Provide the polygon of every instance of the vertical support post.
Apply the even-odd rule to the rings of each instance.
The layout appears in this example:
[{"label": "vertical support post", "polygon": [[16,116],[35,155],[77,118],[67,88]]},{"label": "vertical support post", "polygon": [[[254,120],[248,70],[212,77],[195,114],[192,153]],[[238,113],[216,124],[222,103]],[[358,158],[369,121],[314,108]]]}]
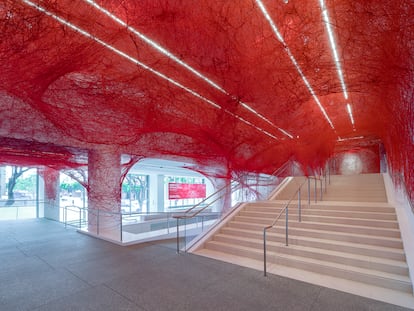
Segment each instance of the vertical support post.
[{"label": "vertical support post", "polygon": [[81,209],[79,209],[79,230],[81,227]]},{"label": "vertical support post", "polygon": [[36,218],[39,218],[39,168],[37,168],[36,171]]},{"label": "vertical support post", "polygon": [[317,181],[315,177],[314,182],[314,189],[315,199],[315,203],[317,203]]},{"label": "vertical support post", "polygon": [[204,232],[204,216],[203,215],[201,216],[202,220],[202,231],[200,232]]},{"label": "vertical support post", "polygon": [[310,180],[308,177],[308,206],[310,206]]},{"label": "vertical support post", "polygon": [[286,217],[285,235],[286,237],[286,246],[288,246],[288,207],[287,205],[285,213]]},{"label": "vertical support post", "polygon": [[331,183],[331,168],[330,163],[328,166],[328,170],[329,184]]},{"label": "vertical support post", "polygon": [[176,251],[178,255],[179,253],[179,218],[176,218],[176,248],[177,246]]},{"label": "vertical support post", "polygon": [[169,235],[170,231],[170,226],[169,222],[170,218],[170,214],[171,213],[167,212],[167,232]]},{"label": "vertical support post", "polygon": [[323,198],[323,182],[321,178],[320,180],[320,199],[322,202]]},{"label": "vertical support post", "polygon": [[120,222],[119,220],[120,224],[120,240],[122,244],[123,238],[123,231],[122,233],[123,229],[123,225],[122,210],[119,215],[120,215]]},{"label": "vertical support post", "polygon": [[264,229],[263,232],[263,246],[264,262],[264,275],[266,278],[267,274],[267,262],[266,245],[266,229]]},{"label": "vertical support post", "polygon": [[97,235],[99,235],[100,227],[100,211],[101,210],[97,209]]},{"label": "vertical support post", "polygon": [[301,190],[299,187],[298,196],[298,206],[299,218],[299,222],[301,222]]},{"label": "vertical support post", "polygon": [[186,248],[187,240],[187,218],[184,218],[184,249],[186,253],[187,251],[187,246]]}]

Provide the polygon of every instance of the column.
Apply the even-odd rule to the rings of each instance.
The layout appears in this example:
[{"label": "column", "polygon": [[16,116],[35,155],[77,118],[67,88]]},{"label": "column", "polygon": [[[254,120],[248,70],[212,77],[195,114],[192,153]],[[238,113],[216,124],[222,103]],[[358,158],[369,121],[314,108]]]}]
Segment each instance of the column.
[{"label": "column", "polygon": [[223,178],[210,178],[211,181],[215,189],[214,192],[219,191],[217,190],[222,189],[218,195],[222,197],[214,204],[213,211],[216,212],[221,212],[221,214],[223,214],[230,210],[232,206],[231,190],[230,183],[231,185],[231,180]]},{"label": "column", "polygon": [[164,190],[164,175],[157,175],[157,212],[164,212],[165,208],[164,203],[165,205],[164,198],[165,197]]},{"label": "column", "polygon": [[95,234],[102,237],[117,241],[121,241],[121,175],[121,154],[116,150],[106,150],[93,150],[89,151],[88,180],[88,232]]},{"label": "column", "polygon": [[60,201],[59,194],[60,196],[59,185],[59,171],[57,170],[46,167],[38,170],[39,179],[38,192],[38,199],[39,217],[44,216],[45,218],[60,221]]}]

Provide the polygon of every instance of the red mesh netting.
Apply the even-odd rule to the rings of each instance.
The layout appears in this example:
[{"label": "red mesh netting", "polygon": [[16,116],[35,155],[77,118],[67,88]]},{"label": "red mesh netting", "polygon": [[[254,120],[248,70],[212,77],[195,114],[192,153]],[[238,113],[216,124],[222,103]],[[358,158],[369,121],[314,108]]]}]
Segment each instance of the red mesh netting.
[{"label": "red mesh netting", "polygon": [[[227,169],[227,176],[236,171],[272,172],[293,155],[307,170],[323,166],[327,158],[335,154],[338,138],[353,138],[362,136],[361,141],[380,140],[384,143],[389,163],[395,172],[403,172],[410,191],[414,190],[413,94],[414,66],[413,24],[414,10],[411,0],[325,0],[332,24],[349,98],[345,100],[337,73],[318,0],[295,1],[245,0],[236,1],[206,0],[148,0],[138,1],[114,0],[96,1],[99,5],[144,35],[157,43],[216,84],[209,83],[153,47],[141,37],[83,0],[4,0],[0,4],[0,137],[4,137],[0,149],[0,162],[26,163],[33,154],[34,162],[64,167],[76,166],[76,158],[83,158],[84,150],[104,150],[116,146],[120,152],[141,157],[161,157],[191,159],[202,167],[216,165]],[[289,56],[293,56],[334,126],[333,131]],[[260,7],[262,2],[284,39],[284,43],[277,39]],[[355,126],[354,130],[346,109],[347,102],[352,105]],[[341,141],[341,153],[345,144],[351,149],[358,147],[356,140]],[[33,148],[25,148],[33,142]]]}]

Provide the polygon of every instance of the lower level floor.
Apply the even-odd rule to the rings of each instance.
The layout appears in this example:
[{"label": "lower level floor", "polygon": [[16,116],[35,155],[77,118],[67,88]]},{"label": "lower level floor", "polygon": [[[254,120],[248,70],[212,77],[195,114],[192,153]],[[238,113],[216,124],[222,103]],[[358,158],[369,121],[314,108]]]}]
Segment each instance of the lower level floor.
[{"label": "lower level floor", "polygon": [[190,254],[176,254],[175,241],[166,241],[128,246],[121,246],[81,234],[56,222],[43,219],[32,219],[15,221],[0,221],[0,280],[0,310],[34,310],[38,311],[55,310],[148,310],[273,310],[304,310],[309,311],[338,310],[409,310],[400,307],[322,287],[274,275],[265,276],[259,271]]}]

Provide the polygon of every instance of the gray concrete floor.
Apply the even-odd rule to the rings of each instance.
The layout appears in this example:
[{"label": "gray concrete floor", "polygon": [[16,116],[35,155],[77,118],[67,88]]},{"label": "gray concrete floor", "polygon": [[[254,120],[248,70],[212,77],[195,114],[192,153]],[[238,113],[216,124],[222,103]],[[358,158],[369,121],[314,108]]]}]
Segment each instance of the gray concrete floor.
[{"label": "gray concrete floor", "polygon": [[313,285],[272,275],[265,278],[260,271],[253,270],[203,257],[189,254],[176,255],[174,242],[149,243],[126,247],[119,246],[78,233],[72,229],[66,229],[56,221],[40,220],[0,221],[0,310],[34,310],[38,311],[55,310],[63,311],[68,310],[148,310],[227,310],[307,310],[312,311],[371,310],[409,310],[403,308]]}]

